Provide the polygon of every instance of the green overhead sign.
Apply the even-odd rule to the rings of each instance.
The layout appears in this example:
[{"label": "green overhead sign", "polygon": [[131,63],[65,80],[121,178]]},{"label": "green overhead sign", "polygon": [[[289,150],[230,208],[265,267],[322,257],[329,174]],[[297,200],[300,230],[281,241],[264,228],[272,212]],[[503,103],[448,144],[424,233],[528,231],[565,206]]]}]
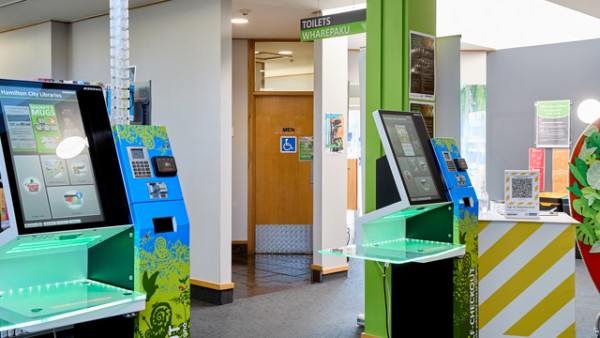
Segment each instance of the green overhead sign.
[{"label": "green overhead sign", "polygon": [[366,9],[352,11],[330,15],[304,19],[300,20],[301,41],[311,41],[328,38],[357,34],[366,32]]}]

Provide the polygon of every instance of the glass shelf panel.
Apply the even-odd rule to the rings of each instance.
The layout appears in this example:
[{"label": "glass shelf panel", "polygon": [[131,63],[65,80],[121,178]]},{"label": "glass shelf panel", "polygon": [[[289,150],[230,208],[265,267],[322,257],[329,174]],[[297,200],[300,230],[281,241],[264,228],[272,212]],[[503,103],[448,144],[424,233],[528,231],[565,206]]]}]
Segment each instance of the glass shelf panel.
[{"label": "glass shelf panel", "polygon": [[32,286],[8,290],[0,290],[0,331],[10,330],[18,328],[23,328],[29,331],[33,331],[102,318],[107,316],[142,311],[145,305],[145,294],[91,280],[85,279]]},{"label": "glass shelf panel", "polygon": [[465,254],[465,244],[457,244],[406,238],[400,239],[390,240],[360,245],[350,245],[338,248],[320,250],[319,253],[337,256],[349,257],[366,260],[382,262],[394,264],[402,264],[412,262],[417,262],[424,263],[449,258],[461,256]]}]

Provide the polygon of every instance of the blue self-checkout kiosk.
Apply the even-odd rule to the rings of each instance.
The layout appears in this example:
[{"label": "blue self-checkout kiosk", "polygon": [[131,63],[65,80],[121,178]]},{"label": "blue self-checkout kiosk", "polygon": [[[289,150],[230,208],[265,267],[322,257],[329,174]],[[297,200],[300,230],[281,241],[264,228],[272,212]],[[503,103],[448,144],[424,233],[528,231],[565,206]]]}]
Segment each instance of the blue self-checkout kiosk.
[{"label": "blue self-checkout kiosk", "polygon": [[322,253],[365,259],[365,333],[371,336],[402,337],[408,335],[451,337],[477,337],[477,250],[476,246],[477,228],[477,200],[466,171],[466,163],[461,159],[454,141],[449,139],[436,139],[432,142],[429,138],[424,120],[420,113],[378,110],[373,115],[386,156],[377,160],[376,179],[376,210],[361,217],[357,222],[359,231],[356,245],[325,250]]},{"label": "blue self-checkout kiosk", "polygon": [[92,332],[98,336],[133,336],[133,317],[145,307],[146,294],[137,291],[134,283],[137,269],[133,228],[130,211],[102,89],[98,86],[26,81],[0,80],[0,168],[9,221],[2,225],[0,236],[0,335],[55,336],[87,337]]},{"label": "blue self-checkout kiosk", "polygon": [[134,125],[118,125],[113,128],[122,170],[129,199],[135,231],[136,255],[138,262],[136,273],[136,290],[147,294],[146,307],[137,318],[135,327],[136,337],[190,337],[189,222],[181,188],[177,173],[177,168],[166,129],[162,126]]}]

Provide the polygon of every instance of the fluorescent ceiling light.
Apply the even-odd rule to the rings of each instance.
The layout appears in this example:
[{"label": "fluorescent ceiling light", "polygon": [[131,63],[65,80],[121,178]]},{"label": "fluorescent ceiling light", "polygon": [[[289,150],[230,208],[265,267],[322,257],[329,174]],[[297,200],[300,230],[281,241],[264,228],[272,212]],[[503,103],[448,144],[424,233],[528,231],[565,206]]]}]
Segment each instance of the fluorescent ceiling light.
[{"label": "fluorescent ceiling light", "polygon": [[248,19],[242,18],[234,18],[230,21],[234,24],[246,24],[250,21]]},{"label": "fluorescent ceiling light", "polygon": [[284,50],[283,51],[279,51],[278,54],[283,55],[292,55],[293,53],[292,51]]}]

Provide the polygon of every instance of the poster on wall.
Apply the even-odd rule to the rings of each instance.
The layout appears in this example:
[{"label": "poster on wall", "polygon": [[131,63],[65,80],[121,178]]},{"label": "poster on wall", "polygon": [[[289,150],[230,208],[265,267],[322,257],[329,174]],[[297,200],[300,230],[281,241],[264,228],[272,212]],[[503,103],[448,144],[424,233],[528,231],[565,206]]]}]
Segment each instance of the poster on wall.
[{"label": "poster on wall", "polygon": [[569,165],[568,167],[569,159],[569,148],[555,148],[552,152],[552,191],[557,192],[564,193],[566,196],[568,193],[567,187],[568,185]]},{"label": "poster on wall", "polygon": [[424,102],[410,101],[409,105],[411,112],[419,112],[423,117],[425,121],[429,137],[432,138],[434,137],[435,125],[435,108],[434,103],[430,102]]},{"label": "poster on wall", "polygon": [[529,148],[529,170],[538,170],[540,173],[540,191],[544,191],[545,167],[545,148]]},{"label": "poster on wall", "polygon": [[410,81],[409,85],[410,89],[410,98],[430,99],[433,100],[435,96],[435,37],[431,35],[427,35],[422,33],[411,31],[410,36]]},{"label": "poster on wall", "polygon": [[344,115],[342,114],[330,113],[325,114],[324,127],[324,136],[325,154],[336,155],[340,155],[343,153],[344,141]]},{"label": "poster on wall", "polygon": [[314,157],[314,139],[311,135],[306,137],[302,136],[300,137],[299,138],[299,161],[312,161]]},{"label": "poster on wall", "polygon": [[538,101],[535,103],[536,113],[535,119],[536,147],[564,148],[568,148],[570,144],[570,112],[571,100],[556,100],[554,101]]}]

